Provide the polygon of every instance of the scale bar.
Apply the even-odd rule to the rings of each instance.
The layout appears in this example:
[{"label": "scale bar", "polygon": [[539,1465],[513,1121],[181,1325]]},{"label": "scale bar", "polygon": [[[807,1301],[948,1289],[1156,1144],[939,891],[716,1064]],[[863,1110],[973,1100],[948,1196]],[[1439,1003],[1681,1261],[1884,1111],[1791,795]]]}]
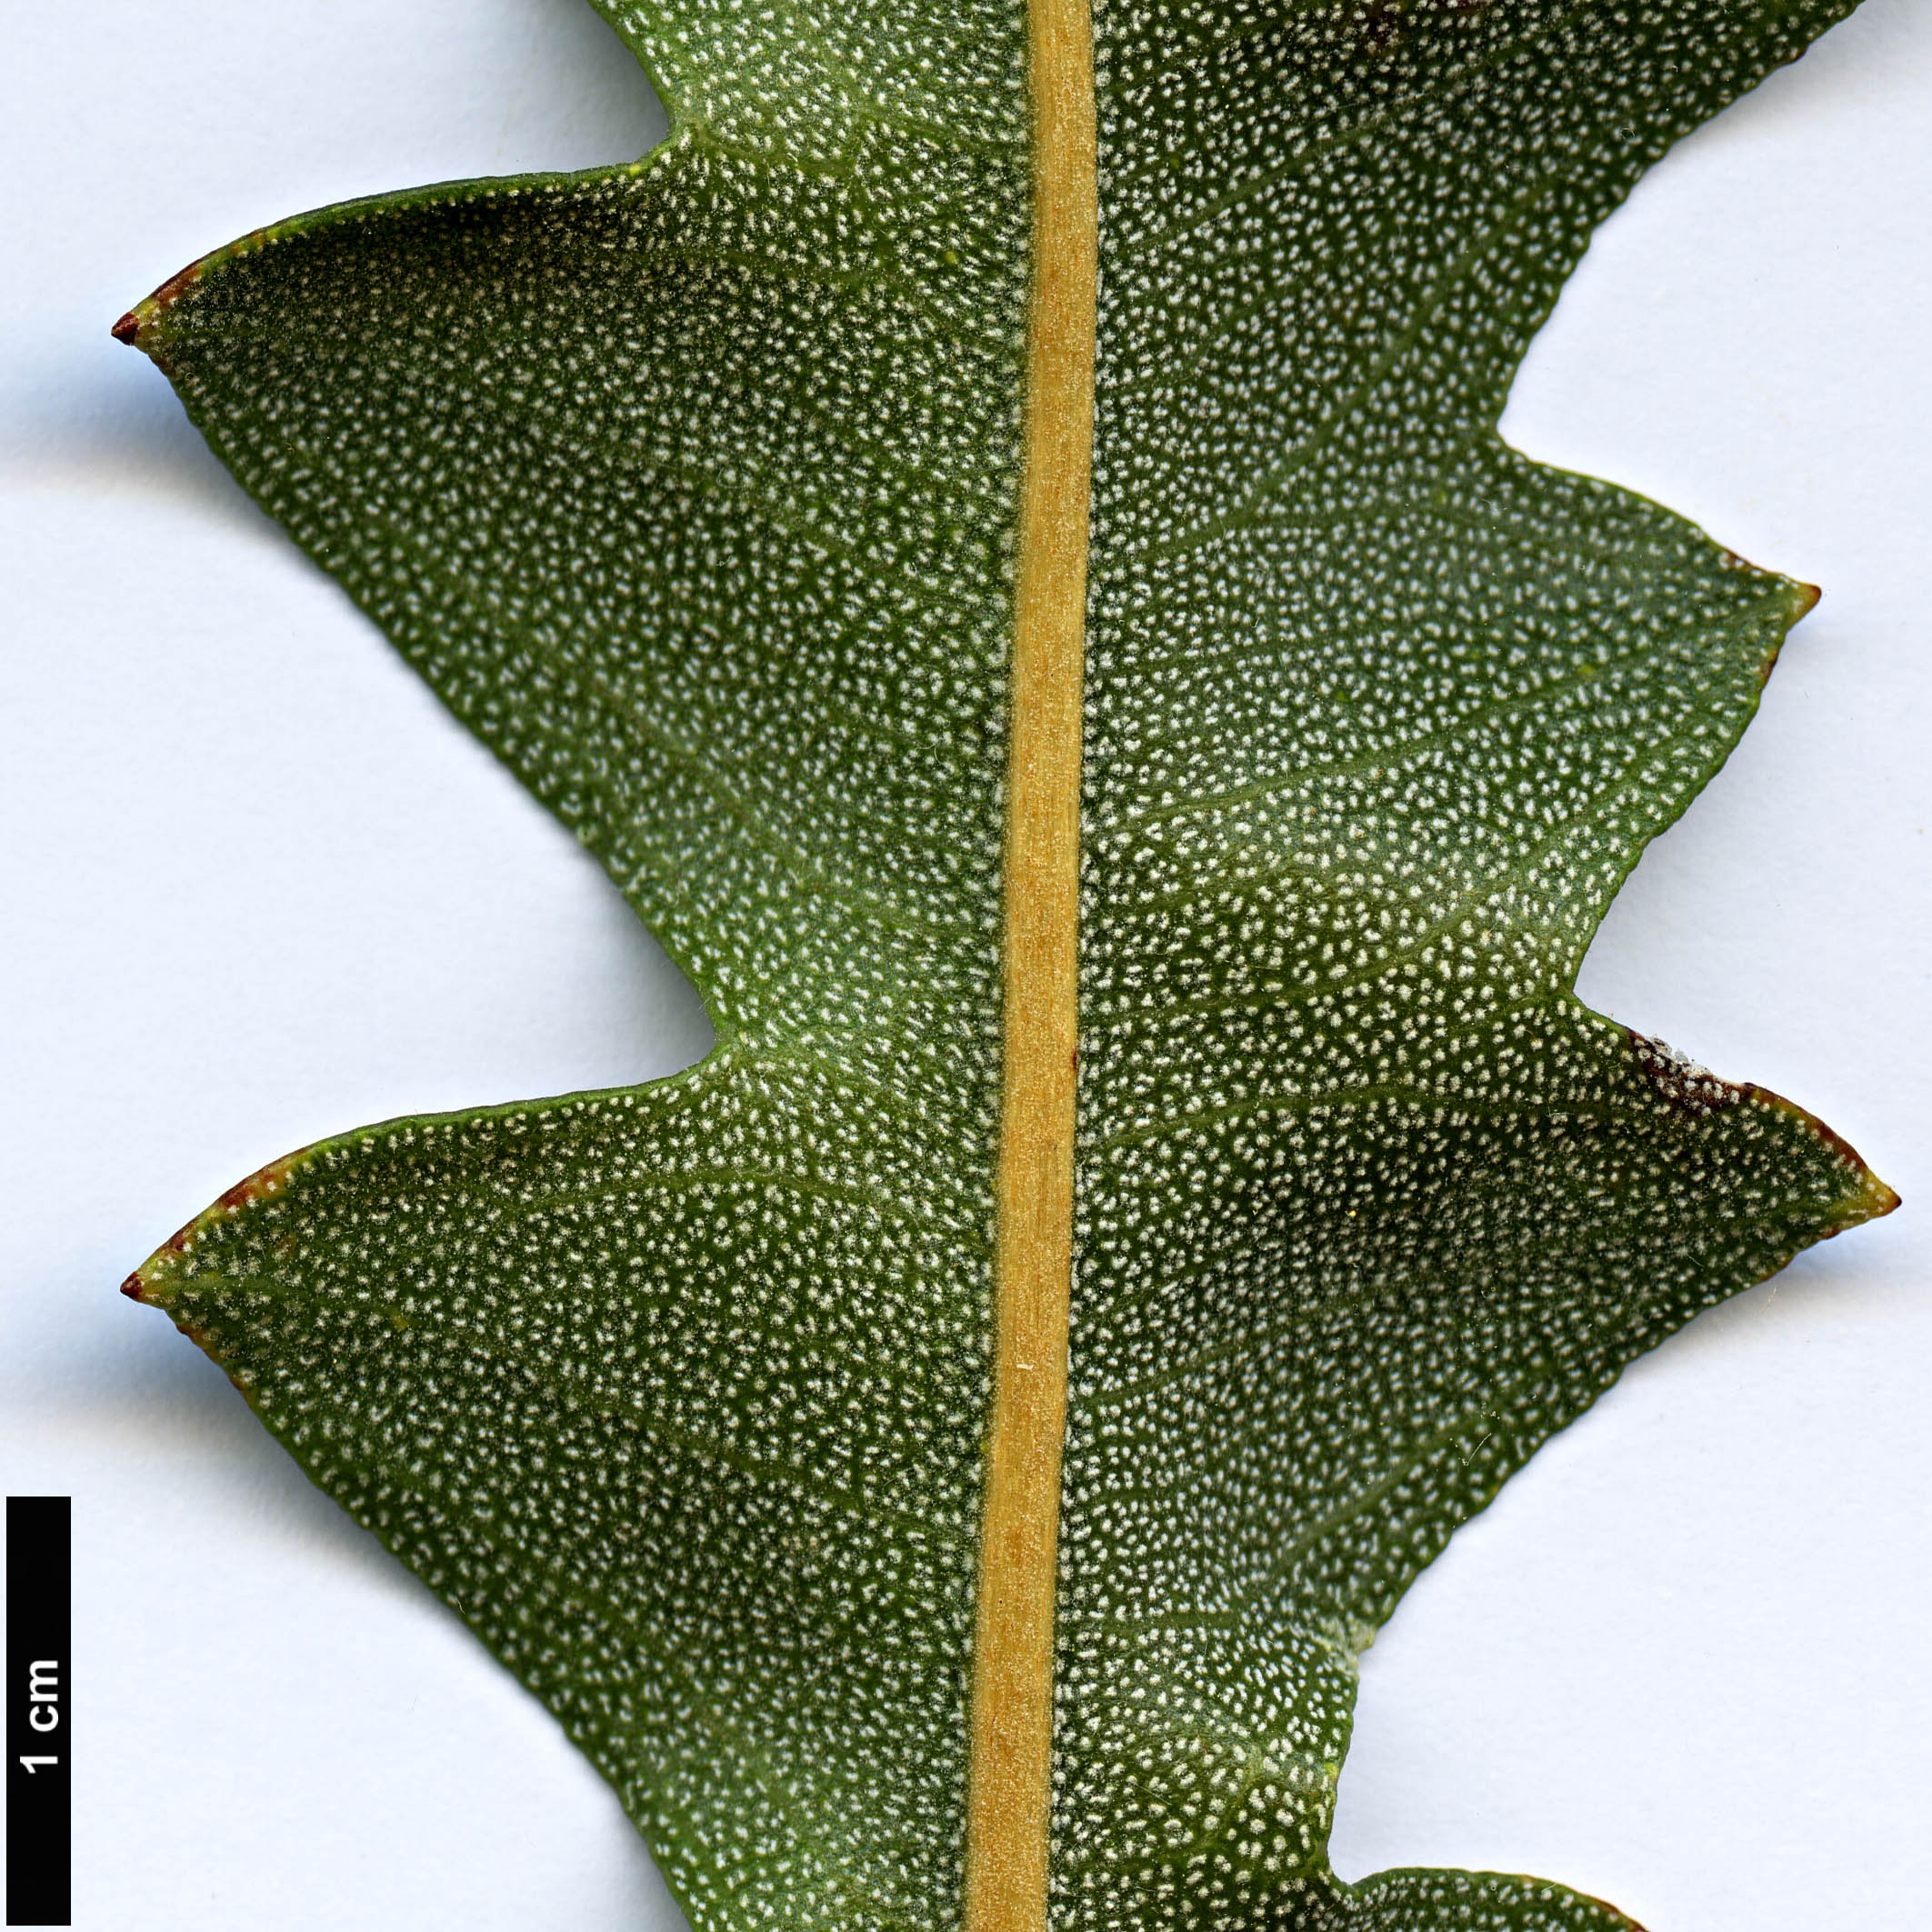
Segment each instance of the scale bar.
[{"label": "scale bar", "polygon": [[6,1927],[70,1927],[71,1921],[71,1802],[69,1671],[71,1639],[71,1497],[14,1495],[6,1497]]}]

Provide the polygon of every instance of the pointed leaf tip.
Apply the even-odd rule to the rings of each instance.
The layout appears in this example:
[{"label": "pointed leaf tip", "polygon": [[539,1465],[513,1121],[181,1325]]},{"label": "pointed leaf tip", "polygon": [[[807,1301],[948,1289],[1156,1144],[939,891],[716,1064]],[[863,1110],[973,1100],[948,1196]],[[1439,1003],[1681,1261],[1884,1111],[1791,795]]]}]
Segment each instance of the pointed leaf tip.
[{"label": "pointed leaf tip", "polygon": [[[166,310],[201,280],[208,258],[204,257],[182,269],[154,290],[150,295],[137,303],[114,324],[111,332],[115,339],[146,351],[149,345],[142,338],[144,331],[158,322]],[[251,235],[222,254],[245,249],[259,237]]]},{"label": "pointed leaf tip", "polygon": [[122,1283],[120,1292],[145,1306],[165,1306],[149,1295],[164,1279],[165,1274],[210,1226],[230,1219],[261,1201],[274,1197],[285,1187],[292,1175],[315,1149],[305,1146],[265,1166],[225,1192],[201,1214],[177,1230]]}]

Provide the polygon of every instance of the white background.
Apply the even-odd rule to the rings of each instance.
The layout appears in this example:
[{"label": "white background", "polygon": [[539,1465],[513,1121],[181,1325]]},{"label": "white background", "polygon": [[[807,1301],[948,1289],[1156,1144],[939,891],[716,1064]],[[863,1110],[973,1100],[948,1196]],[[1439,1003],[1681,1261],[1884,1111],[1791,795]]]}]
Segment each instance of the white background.
[{"label": "white background", "polygon": [[[540,1710],[421,1588],[304,1480],[197,1351],[115,1286],[175,1226],[266,1157],[371,1119],[644,1078],[690,1061],[707,1038],[696,1002],[586,857],[456,726],[205,455],[157,373],[106,334],[131,302],[207,247],[299,208],[423,180],[629,158],[664,125],[626,54],[579,0],[75,0],[9,14],[4,391],[5,576],[4,1335],[4,1485],[75,1497],[76,1921],[86,1932],[666,1930],[677,1918],[616,1802]],[[1519,383],[1506,427],[1526,449],[1654,494],[1752,558],[1825,586],[1826,603],[1794,636],[1746,746],[1627,887],[1584,971],[1586,996],[1723,1071],[1796,1096],[1852,1138],[1907,1201],[1899,1215],[1815,1252],[1647,1359],[1455,1542],[1370,1653],[1334,1847],[1342,1872],[1433,1862],[1533,1870],[1612,1897],[1658,1932],[1903,1932],[1924,1924],[1932,1797],[1932,1219],[1927,1135],[1932,690],[1921,606],[1932,541],[1932,13],[1927,0],[1870,0],[1859,16],[1660,166],[1602,234]]]}]

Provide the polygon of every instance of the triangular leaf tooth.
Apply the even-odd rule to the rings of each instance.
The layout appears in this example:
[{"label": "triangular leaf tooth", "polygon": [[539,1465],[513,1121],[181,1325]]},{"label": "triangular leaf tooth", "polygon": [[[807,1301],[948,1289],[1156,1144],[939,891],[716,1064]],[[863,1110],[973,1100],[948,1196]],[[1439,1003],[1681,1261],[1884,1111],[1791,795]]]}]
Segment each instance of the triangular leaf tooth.
[{"label": "triangular leaf tooth", "polygon": [[[1476,1088],[1457,1069],[1407,1089],[1279,1102],[1272,1133],[1256,1133],[1251,1107],[1139,1145],[1162,1157],[1088,1186],[1067,1454],[1062,1730],[1066,1840],[1089,1848],[1066,1875],[1097,1923],[1140,1887],[1141,1853],[1084,1821],[1153,1816],[1176,1832],[1190,1898],[1225,1884],[1258,1893],[1302,1867],[1325,1837],[1332,1794],[1288,1767],[1339,1759],[1346,1747],[1354,1662],[1325,1633],[1371,1631],[1445,1541],[1548,1436],[1587,1408],[1632,1358],[1853,1216],[1869,1178],[1805,1117],[1752,1089],[1660,1093],[1655,1056],[1569,1001],[1517,1012],[1503,1022],[1527,1075]],[[1251,1830],[1228,1792],[1265,1800]],[[1178,1734],[1194,1750],[1165,1764],[1160,1740]]]},{"label": "triangular leaf tooth", "polygon": [[148,1267],[149,1294],[246,1388],[266,1424],[319,1482],[432,1585],[558,1714],[620,1792],[687,1905],[735,1923],[769,1898],[806,1923],[848,1892],[876,1903],[880,1925],[913,1913],[954,1879],[983,1397],[984,1204],[959,1202],[950,1234],[936,1202],[911,1226],[888,1193],[930,1160],[876,1117],[864,1137],[800,1123],[823,1080],[765,1078],[756,1062],[726,1056],[663,1086],[385,1126],[314,1148],[281,1186],[212,1213]]},{"label": "triangular leaf tooth", "polygon": [[[317,1149],[306,1145],[266,1165],[231,1187],[194,1219],[179,1229],[122,1284],[122,1293],[134,1299],[164,1303],[165,1288],[212,1227],[236,1216],[255,1203],[273,1199],[284,1192],[292,1177]],[[287,1252],[279,1258],[292,1258]]]},{"label": "triangular leaf tooth", "polygon": [[[439,188],[305,218],[209,263],[149,332],[191,412],[248,485],[387,629],[452,706],[589,843],[728,1026],[782,1013],[786,1025],[850,1023],[852,1000],[825,1011],[827,973],[873,979],[875,999],[952,1003],[956,1031],[966,974],[991,971],[997,731],[1015,361],[1011,345],[969,338],[886,286],[818,280],[717,252],[719,232],[747,218],[726,163],[685,149],[644,171]],[[842,188],[800,178],[787,190],[803,232],[836,229],[856,261],[886,215],[855,209]],[[978,297],[992,324],[1017,299],[995,285]]]},{"label": "triangular leaf tooth", "polygon": [[144,350],[165,370],[167,366],[160,351],[160,326],[168,310],[198,283],[208,262],[218,260],[244,244],[238,243],[215,255],[195,262],[175,274],[116,321],[111,332],[115,339]]}]

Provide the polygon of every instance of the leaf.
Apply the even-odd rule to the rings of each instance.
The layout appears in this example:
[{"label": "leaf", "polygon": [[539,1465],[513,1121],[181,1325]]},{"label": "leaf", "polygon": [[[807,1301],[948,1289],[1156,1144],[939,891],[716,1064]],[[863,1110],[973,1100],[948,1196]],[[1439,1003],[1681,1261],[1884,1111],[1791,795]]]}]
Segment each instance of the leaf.
[{"label": "leaf", "polygon": [[718,1043],[701,1066],[651,1086],[379,1126],[290,1156],[234,1188],[130,1279],[217,1359],[311,1476],[424,1577],[550,1707],[616,1787],[695,1922],[716,1927],[1611,1927],[1620,1915],[1556,1886],[1499,1875],[1396,1871],[1346,1887],[1325,1857],[1359,1651],[1446,1537],[1642,1350],[1814,1241],[1895,1205],[1843,1142],[1779,1097],[1718,1079],[1579,1006],[1575,969],[1620,877],[1723,761],[1809,591],[1745,564],[1628,493],[1524,462],[1495,433],[1511,373],[1592,228],[1663,149],[1847,10],[1836,0],[1388,0],[1103,9],[1046,1],[1020,13],[865,1],[813,14],[676,3],[608,8],[667,103],[671,138],[636,166],[436,187],[298,217],[197,263],[124,320],[231,467],[606,867],[705,996]]}]

